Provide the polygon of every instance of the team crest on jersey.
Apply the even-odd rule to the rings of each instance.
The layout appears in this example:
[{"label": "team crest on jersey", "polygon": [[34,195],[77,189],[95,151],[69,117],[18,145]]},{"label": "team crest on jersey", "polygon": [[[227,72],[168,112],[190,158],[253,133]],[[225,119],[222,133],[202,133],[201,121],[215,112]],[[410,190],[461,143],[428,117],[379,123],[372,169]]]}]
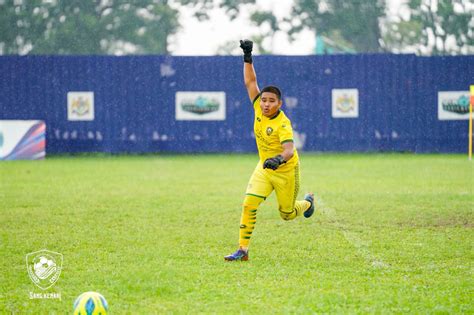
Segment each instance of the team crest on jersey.
[{"label": "team crest on jersey", "polygon": [[261,119],[258,117],[256,118],[258,122],[261,122]]},{"label": "team crest on jersey", "polygon": [[268,127],[266,130],[267,135],[270,136],[272,134],[273,130],[271,127]]}]

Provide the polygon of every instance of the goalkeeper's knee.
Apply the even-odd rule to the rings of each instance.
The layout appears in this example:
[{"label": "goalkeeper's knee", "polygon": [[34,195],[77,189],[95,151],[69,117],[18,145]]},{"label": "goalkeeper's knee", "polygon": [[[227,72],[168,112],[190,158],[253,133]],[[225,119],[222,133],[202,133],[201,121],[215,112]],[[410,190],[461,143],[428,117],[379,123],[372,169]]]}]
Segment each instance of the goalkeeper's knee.
[{"label": "goalkeeper's knee", "polygon": [[256,216],[256,212],[258,207],[263,200],[262,198],[250,195],[247,195],[244,200],[242,207],[243,212],[243,216],[246,217],[250,216],[254,217]]},{"label": "goalkeeper's knee", "polygon": [[258,207],[264,199],[260,197],[258,197],[251,195],[246,195],[244,200],[243,203],[243,209],[250,209],[250,208],[254,209],[258,208]]},{"label": "goalkeeper's knee", "polygon": [[297,213],[296,209],[288,210],[282,209],[280,206],[279,211],[280,215],[282,219],[288,221],[286,220],[291,220],[297,217]]}]

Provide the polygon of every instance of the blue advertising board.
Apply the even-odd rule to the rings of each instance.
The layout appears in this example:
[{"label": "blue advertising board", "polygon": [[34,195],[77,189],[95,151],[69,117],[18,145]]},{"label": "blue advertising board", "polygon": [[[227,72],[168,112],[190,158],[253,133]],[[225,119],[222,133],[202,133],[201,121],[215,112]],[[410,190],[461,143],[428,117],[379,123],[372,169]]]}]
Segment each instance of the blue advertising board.
[{"label": "blue advertising board", "polygon": [[[40,120],[46,123],[47,153],[102,152],[119,153],[138,152],[248,152],[256,150],[253,132],[253,109],[243,82],[242,57],[226,56],[194,57],[146,56],[1,56],[0,61],[0,120]],[[453,106],[441,105],[438,92],[467,91],[474,80],[474,56],[432,57],[418,57],[413,55],[374,54],[350,55],[304,56],[255,56],[254,61],[260,87],[271,84],[279,86],[283,93],[283,109],[292,121],[298,144],[304,151],[366,152],[372,151],[449,152],[463,152],[467,151],[468,123],[463,113],[450,113],[459,119],[440,120],[440,105],[448,111]]]}]

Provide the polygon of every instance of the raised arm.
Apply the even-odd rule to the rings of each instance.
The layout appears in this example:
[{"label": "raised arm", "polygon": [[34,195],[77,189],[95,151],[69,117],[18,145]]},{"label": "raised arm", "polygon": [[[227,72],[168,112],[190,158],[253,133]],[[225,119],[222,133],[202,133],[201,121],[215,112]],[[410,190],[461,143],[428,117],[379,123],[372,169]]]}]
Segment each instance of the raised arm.
[{"label": "raised arm", "polygon": [[253,101],[257,96],[260,92],[257,82],[256,74],[255,70],[253,66],[252,55],[253,42],[249,40],[240,40],[240,46],[244,53],[244,70],[243,68],[244,76],[244,81],[250,100]]}]

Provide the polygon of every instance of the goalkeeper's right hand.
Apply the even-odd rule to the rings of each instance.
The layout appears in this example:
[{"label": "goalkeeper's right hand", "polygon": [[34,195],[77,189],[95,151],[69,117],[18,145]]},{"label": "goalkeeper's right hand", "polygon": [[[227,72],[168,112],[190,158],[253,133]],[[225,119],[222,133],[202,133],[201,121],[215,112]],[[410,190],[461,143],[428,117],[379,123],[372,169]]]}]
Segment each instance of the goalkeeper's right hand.
[{"label": "goalkeeper's right hand", "polygon": [[249,40],[240,40],[240,46],[242,49],[244,53],[244,62],[252,64],[252,54],[253,42]]}]

